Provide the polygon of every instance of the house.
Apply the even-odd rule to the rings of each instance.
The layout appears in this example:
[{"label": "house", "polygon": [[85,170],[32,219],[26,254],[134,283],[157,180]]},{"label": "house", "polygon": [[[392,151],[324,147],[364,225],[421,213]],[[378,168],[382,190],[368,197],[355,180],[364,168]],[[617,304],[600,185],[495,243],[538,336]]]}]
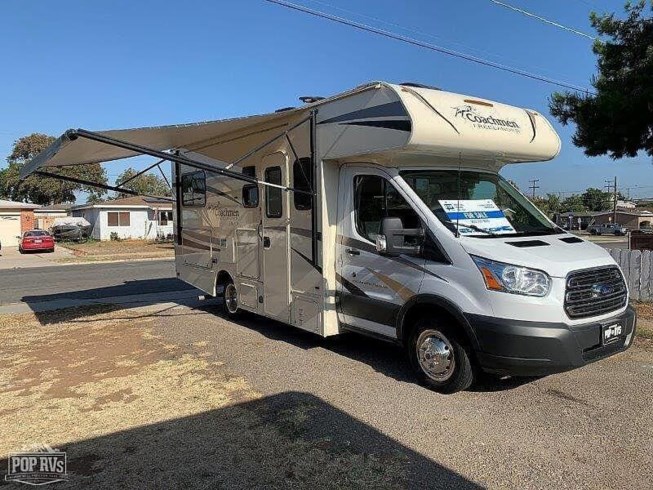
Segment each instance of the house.
[{"label": "house", "polygon": [[36,221],[36,227],[43,230],[50,230],[56,218],[64,218],[70,216],[70,209],[73,204],[62,203],[64,204],[56,204],[35,209],[34,214]]},{"label": "house", "polygon": [[[633,210],[617,209],[616,214],[616,222],[630,230],[636,230],[642,227],[649,227],[653,226],[653,212],[646,210]],[[596,214],[594,217],[594,224],[610,223],[614,221],[614,215],[613,211],[605,211]]]},{"label": "house", "polygon": [[3,247],[12,246],[18,246],[18,237],[24,232],[35,228],[36,223],[35,220],[34,212],[39,206],[34,204],[4,200],[0,200],[0,242]]},{"label": "house", "polygon": [[588,225],[592,223],[594,218],[597,213],[589,211],[582,211],[580,212],[566,212],[557,214],[554,220],[556,224],[566,229],[575,230],[581,229],[582,230],[586,229]]},{"label": "house", "polygon": [[161,236],[167,236],[173,234],[173,202],[137,196],[125,198],[112,200],[96,203],[89,203],[71,207],[72,216],[85,218],[92,226],[91,237],[100,240],[109,240],[114,232],[119,239],[155,239]]}]

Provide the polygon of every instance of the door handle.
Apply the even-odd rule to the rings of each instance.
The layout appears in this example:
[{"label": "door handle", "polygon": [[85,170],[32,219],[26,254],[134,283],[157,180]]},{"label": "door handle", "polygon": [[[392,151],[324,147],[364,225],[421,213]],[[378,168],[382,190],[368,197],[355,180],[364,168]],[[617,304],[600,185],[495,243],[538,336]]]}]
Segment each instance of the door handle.
[{"label": "door handle", "polygon": [[270,238],[266,236],[264,236],[263,239],[263,247],[267,249],[268,248],[270,248],[271,244]]},{"label": "door handle", "polygon": [[356,256],[360,255],[360,251],[355,249],[351,249],[351,248],[346,250],[346,253],[352,256]]}]

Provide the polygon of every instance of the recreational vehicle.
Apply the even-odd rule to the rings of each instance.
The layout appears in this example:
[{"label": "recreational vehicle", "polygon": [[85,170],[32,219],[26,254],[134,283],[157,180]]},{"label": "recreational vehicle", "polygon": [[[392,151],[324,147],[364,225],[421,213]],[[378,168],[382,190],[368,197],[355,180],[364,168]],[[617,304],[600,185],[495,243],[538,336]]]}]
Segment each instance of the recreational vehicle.
[{"label": "recreational vehicle", "polygon": [[24,168],[22,175],[52,175],[51,167],[118,160],[144,154],[172,162],[175,199],[176,275],[211,296],[222,296],[225,313],[231,317],[249,311],[325,337],[352,331],[403,344],[417,377],[434,390],[451,393],[468,387],[480,371],[509,375],[539,376],[572,369],[623,351],[632,344],[636,320],[622,273],[607,251],[556,226],[498,172],[504,165],[550,160],[558,154],[561,140],[547,120],[535,111],[419,85],[377,82],[328,98],[306,97],[303,105],[263,115],[193,124],[108,131],[70,130]]}]

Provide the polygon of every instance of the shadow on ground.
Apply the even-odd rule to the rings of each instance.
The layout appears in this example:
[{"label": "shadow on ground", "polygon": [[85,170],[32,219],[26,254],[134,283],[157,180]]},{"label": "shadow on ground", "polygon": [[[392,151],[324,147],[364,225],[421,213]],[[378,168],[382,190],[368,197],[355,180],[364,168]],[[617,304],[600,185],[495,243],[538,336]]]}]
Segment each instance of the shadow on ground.
[{"label": "shadow on ground", "polygon": [[[369,488],[431,488],[476,489],[481,487],[453,471],[413,451],[320,399],[307,393],[287,392],[281,394],[242,403],[187,417],[157,423],[91,439],[70,443],[58,448],[67,451],[69,482],[57,484],[57,488],[109,487],[114,488]],[[6,469],[8,463],[0,460],[0,468]]]},{"label": "shadow on ground", "polygon": [[[333,337],[323,338],[283,323],[254,315],[244,313],[235,323],[257,332],[269,339],[288,343],[303,349],[324,348],[343,356],[368,364],[378,372],[402,382],[414,382],[415,378],[406,360],[404,350],[396,344],[382,341],[355,333],[348,333]],[[96,300],[101,304],[102,298],[126,296],[138,294],[147,295],[134,300],[133,304],[117,304],[116,309],[147,306],[162,303],[156,293],[177,292],[186,293],[196,289],[174,278],[164,279],[140,280],[127,282],[123,285],[50,295],[26,296],[22,300],[30,305],[36,305],[41,302],[64,298],[71,299]],[[219,298],[201,302],[194,298],[185,300],[175,300],[173,294],[171,299],[165,300],[190,308],[182,313],[172,307],[143,315],[156,317],[209,314],[223,317]],[[502,379],[482,373],[472,390],[485,392],[511,390],[531,381],[535,378],[514,378]],[[66,310],[66,321],[83,321],[87,313],[85,306]],[[62,319],[55,315],[34,311],[42,326]]]}]

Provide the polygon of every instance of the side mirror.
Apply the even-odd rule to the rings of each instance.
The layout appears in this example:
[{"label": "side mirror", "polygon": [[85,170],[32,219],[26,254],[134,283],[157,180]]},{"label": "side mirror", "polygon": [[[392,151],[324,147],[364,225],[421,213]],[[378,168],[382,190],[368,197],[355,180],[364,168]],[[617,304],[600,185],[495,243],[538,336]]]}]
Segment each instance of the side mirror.
[{"label": "side mirror", "polygon": [[421,250],[421,245],[405,245],[405,237],[424,237],[424,232],[422,228],[409,229],[405,229],[400,218],[396,217],[387,217],[382,219],[380,233],[376,238],[376,245],[377,251],[381,254],[389,256],[398,256],[402,254],[418,254]]}]

